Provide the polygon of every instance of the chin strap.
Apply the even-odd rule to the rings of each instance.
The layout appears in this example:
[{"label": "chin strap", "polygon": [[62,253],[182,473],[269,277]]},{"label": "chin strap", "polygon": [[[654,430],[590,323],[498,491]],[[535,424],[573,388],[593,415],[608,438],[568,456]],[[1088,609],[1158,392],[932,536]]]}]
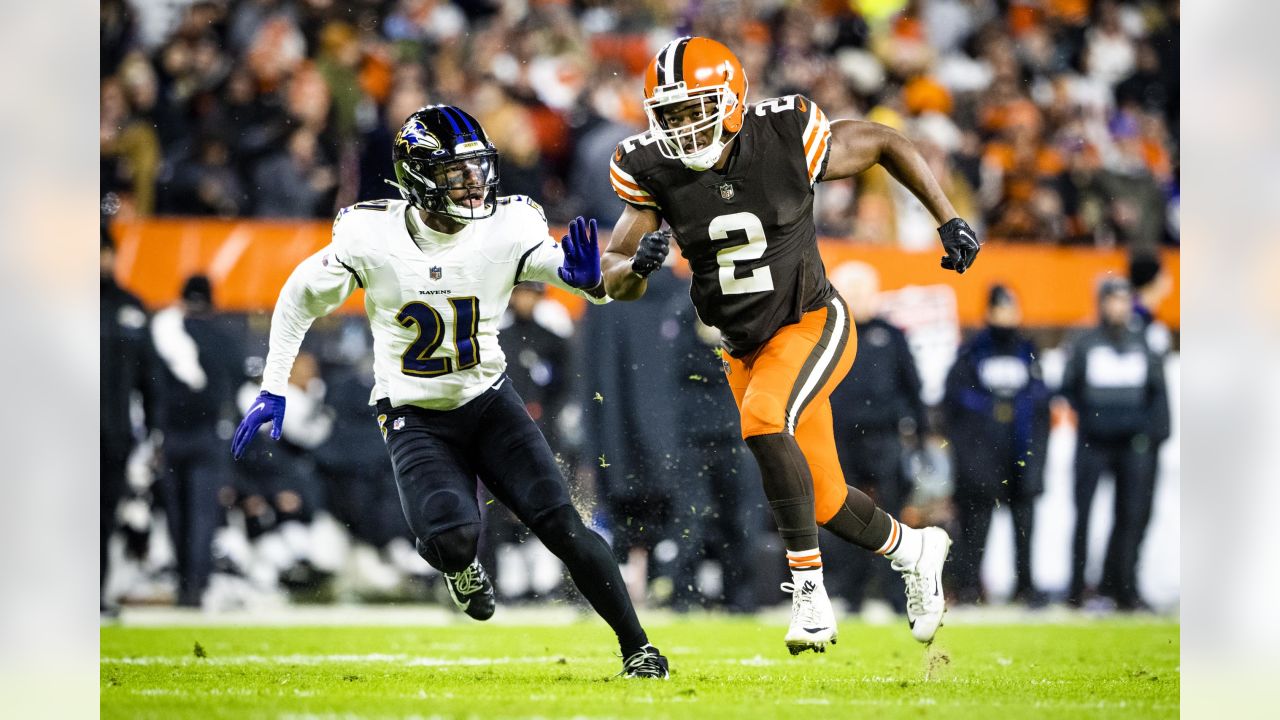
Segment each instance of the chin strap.
[{"label": "chin strap", "polygon": [[738,133],[729,133],[727,137],[723,134],[707,148],[691,156],[681,158],[681,162],[689,169],[700,172],[710,169],[718,162],[726,147],[731,143]]},{"label": "chin strap", "polygon": [[[456,203],[446,194],[444,197],[444,210],[443,214],[459,224],[468,225],[475,220],[480,218],[475,216],[475,212],[476,208],[464,208]],[[468,216],[459,215],[454,213],[465,209],[469,212]],[[485,210],[489,207],[488,203],[477,209]]]},{"label": "chin strap", "polygon": [[724,149],[725,144],[719,141],[717,141],[704,150],[693,155],[682,157],[681,162],[689,169],[701,172],[709,169],[715,165]]}]

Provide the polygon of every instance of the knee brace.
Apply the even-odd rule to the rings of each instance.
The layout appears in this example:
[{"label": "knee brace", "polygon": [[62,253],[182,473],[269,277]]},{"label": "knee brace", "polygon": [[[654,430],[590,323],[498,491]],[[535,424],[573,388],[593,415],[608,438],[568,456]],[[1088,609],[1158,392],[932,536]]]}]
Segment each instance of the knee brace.
[{"label": "knee brace", "polygon": [[473,562],[477,554],[480,531],[480,524],[467,524],[445,531],[425,540],[417,539],[416,546],[418,553],[429,565],[443,573],[455,573],[464,569]]}]

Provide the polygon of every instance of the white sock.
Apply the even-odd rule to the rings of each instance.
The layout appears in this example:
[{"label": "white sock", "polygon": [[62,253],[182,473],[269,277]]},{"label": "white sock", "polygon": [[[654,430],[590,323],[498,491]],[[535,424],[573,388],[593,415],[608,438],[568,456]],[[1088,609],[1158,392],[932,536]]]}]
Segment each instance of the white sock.
[{"label": "white sock", "polygon": [[808,569],[802,570],[792,569],[792,577],[793,583],[800,585],[807,581],[811,581],[819,586],[823,585],[823,571],[820,567],[816,569]]},{"label": "white sock", "polygon": [[920,557],[923,549],[923,537],[920,531],[900,523],[895,519],[891,517],[893,524],[889,538],[878,552],[901,566],[913,567]]}]

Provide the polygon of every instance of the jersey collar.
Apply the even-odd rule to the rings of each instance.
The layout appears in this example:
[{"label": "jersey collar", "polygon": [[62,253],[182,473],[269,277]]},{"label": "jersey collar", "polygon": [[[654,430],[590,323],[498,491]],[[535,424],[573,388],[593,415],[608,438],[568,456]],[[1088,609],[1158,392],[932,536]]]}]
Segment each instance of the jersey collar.
[{"label": "jersey collar", "polygon": [[452,234],[441,233],[430,228],[423,222],[416,208],[411,205],[406,205],[406,228],[410,238],[419,250],[426,252],[429,248],[453,244],[463,237],[471,229],[470,225],[464,227],[458,233]]}]

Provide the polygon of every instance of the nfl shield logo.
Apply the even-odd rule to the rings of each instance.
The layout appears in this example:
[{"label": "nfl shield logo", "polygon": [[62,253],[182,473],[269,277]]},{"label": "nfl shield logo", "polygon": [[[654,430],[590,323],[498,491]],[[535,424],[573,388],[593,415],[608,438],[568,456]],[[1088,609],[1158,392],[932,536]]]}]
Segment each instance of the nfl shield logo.
[{"label": "nfl shield logo", "polygon": [[429,271],[431,280],[440,280],[442,276],[442,268],[439,266],[432,266]]},{"label": "nfl shield logo", "polygon": [[723,200],[731,200],[734,196],[734,189],[731,183],[726,182],[719,186],[720,194]]},{"label": "nfl shield logo", "polygon": [[404,427],[405,423],[405,417],[398,417],[393,421],[392,426],[392,430],[400,430]]}]

